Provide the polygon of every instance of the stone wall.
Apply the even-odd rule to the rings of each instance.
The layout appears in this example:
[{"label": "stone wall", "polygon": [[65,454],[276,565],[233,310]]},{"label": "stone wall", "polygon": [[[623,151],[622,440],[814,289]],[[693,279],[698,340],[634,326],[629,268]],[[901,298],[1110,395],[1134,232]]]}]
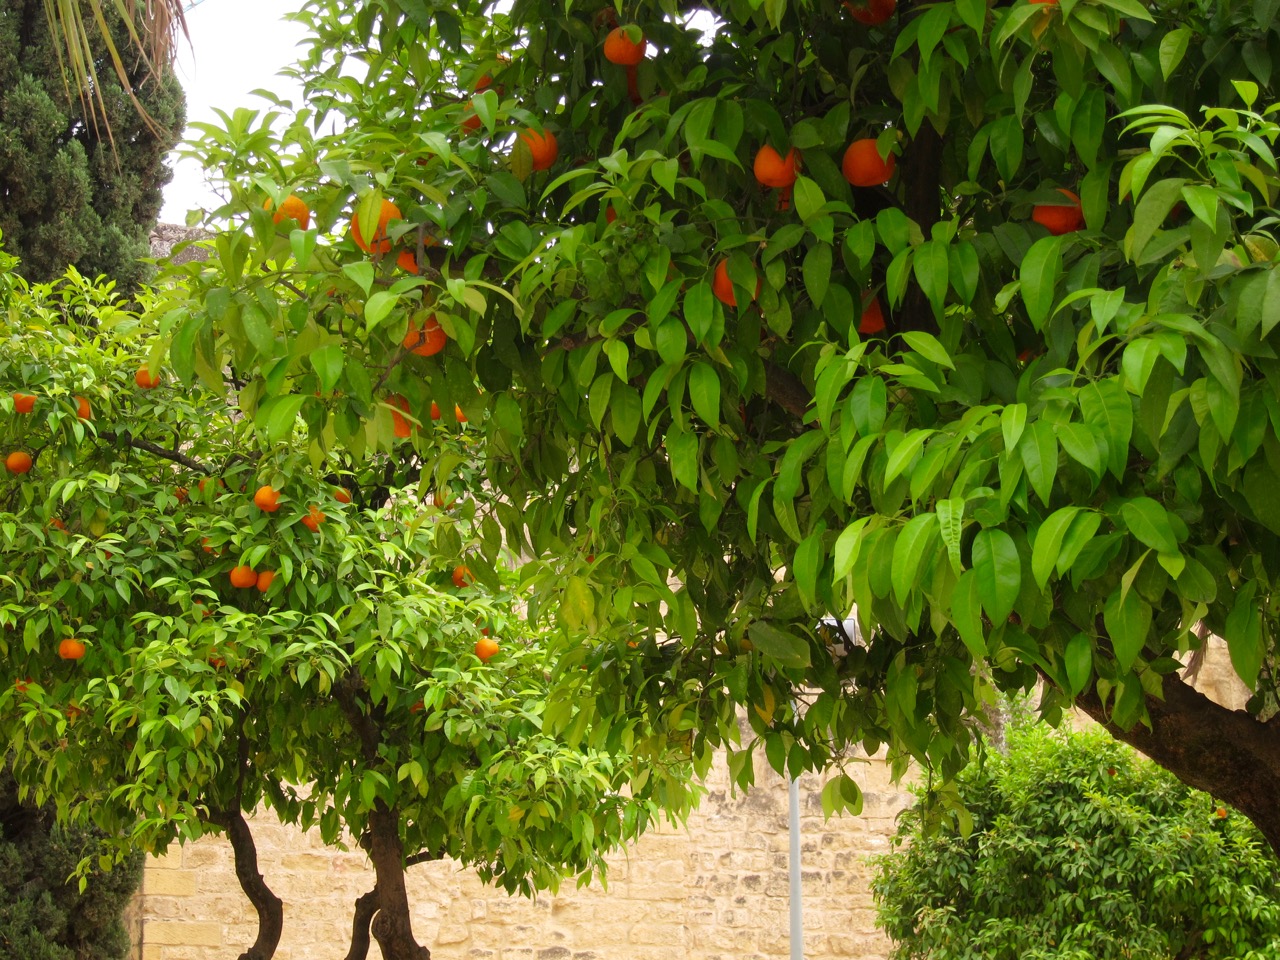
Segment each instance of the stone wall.
[{"label": "stone wall", "polygon": [[[438,960],[757,960],[788,957],[788,804],[786,783],[760,763],[755,787],[748,795],[730,793],[723,764],[714,769],[707,796],[684,830],[670,828],[648,834],[627,854],[613,858],[607,888],[566,889],[531,901],[489,889],[456,864],[424,864],[409,871],[416,934]],[[886,957],[889,944],[875,928],[866,856],[886,851],[896,815],[911,798],[890,782],[885,764],[875,761],[850,767],[866,793],[863,815],[824,820],[819,799],[820,779],[807,775],[800,783],[805,946],[806,959]],[[235,881],[229,843],[208,838],[150,861],[143,881],[138,956],[143,960],[234,960],[255,936],[254,914]],[[316,836],[286,829],[263,817],[252,822],[265,878],[285,903],[285,929],[277,960],[339,960],[348,950],[352,900],[372,886],[372,872],[363,853],[327,851]]]}]

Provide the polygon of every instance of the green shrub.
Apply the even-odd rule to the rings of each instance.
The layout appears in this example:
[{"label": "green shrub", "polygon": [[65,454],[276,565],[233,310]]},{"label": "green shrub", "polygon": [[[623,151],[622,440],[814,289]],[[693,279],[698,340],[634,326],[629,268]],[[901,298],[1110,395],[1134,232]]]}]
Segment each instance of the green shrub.
[{"label": "green shrub", "polygon": [[918,808],[903,815],[892,853],[879,858],[873,887],[881,925],[895,942],[894,960],[1003,960],[1107,960],[1188,957],[1280,958],[1280,890],[1275,859],[1252,824],[1110,738],[1105,732],[1057,733],[1030,724],[1010,731],[1008,755],[993,754],[966,769],[959,782],[960,796],[974,819],[972,831],[963,837],[953,819],[930,831]]},{"label": "green shrub", "polygon": [[76,879],[69,879],[82,859],[97,854],[99,835],[91,831],[58,827],[51,810],[33,808],[18,802],[16,786],[8,772],[0,773],[0,957],[27,960],[124,960],[129,951],[129,936],[121,918],[128,901],[141,882],[142,854],[134,854],[108,872],[90,870],[83,894]]}]

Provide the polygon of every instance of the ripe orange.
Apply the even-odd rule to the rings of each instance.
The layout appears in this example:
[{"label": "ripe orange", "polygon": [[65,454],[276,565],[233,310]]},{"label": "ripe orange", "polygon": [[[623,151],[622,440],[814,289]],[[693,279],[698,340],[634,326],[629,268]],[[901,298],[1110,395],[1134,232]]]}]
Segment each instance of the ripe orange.
[{"label": "ripe orange", "polygon": [[48,525],[50,529],[53,529],[63,533],[67,533],[67,527],[64,521],[59,517],[55,517],[50,520]]},{"label": "ripe orange", "polygon": [[33,463],[32,457],[24,451],[13,451],[6,456],[5,465],[6,469],[11,473],[18,474],[26,474],[31,470]]},{"label": "ripe orange", "polygon": [[430,408],[430,418],[433,420],[439,420],[442,414],[438,405],[435,401],[432,401]]},{"label": "ripe orange", "polygon": [[16,692],[20,694],[23,694],[27,692],[30,684],[35,681],[29,677],[24,679],[15,679],[14,683]]},{"label": "ripe orange", "polygon": [[455,403],[455,418],[459,424],[468,422],[468,419],[460,406]]},{"label": "ripe orange", "polygon": [[149,390],[154,388],[160,384],[160,378],[158,374],[153,377],[150,373],[148,367],[144,366],[135,373],[135,381],[138,387]]},{"label": "ripe orange", "polygon": [[853,18],[864,25],[875,26],[885,22],[893,13],[896,5],[896,0],[860,0],[856,3],[851,0],[845,0],[844,6]]},{"label": "ripe orange", "polygon": [[412,429],[411,423],[402,415],[409,412],[409,404],[406,398],[397,394],[388,398],[388,404],[393,407],[393,433],[398,438],[405,438],[410,436]]},{"label": "ripe orange", "polygon": [[276,575],[274,571],[268,570],[259,571],[256,577],[256,587],[261,593],[266,593],[270,587]]},{"label": "ripe orange", "polygon": [[351,236],[357,247],[366,252],[387,253],[391,248],[392,242],[387,236],[387,227],[390,221],[401,219],[401,212],[395,204],[384,199],[380,209],[378,224],[371,239],[366,240],[359,228],[358,211],[353,214],[351,222]]},{"label": "ripe orange", "polygon": [[760,148],[754,159],[753,170],[756,179],[763,186],[777,188],[791,187],[796,182],[799,157],[794,147],[790,149],[785,159],[771,146],[767,144]]},{"label": "ripe orange", "polygon": [[253,501],[262,511],[269,513],[275,513],[279,508],[279,492],[269,485],[263,485],[254,494]]},{"label": "ripe orange", "polygon": [[1059,4],[1059,0],[1029,0],[1030,3],[1035,4],[1039,4],[1056,6]]},{"label": "ripe orange", "polygon": [[496,641],[489,637],[483,637],[475,643],[474,651],[477,657],[483,662],[487,662],[499,652],[499,646]]},{"label": "ripe orange", "polygon": [[77,418],[85,420],[92,420],[92,413],[89,401],[84,396],[75,396],[77,407]]},{"label": "ripe orange", "polygon": [[14,412],[21,414],[28,414],[33,411],[36,399],[35,395],[16,392],[12,394],[14,406]]},{"label": "ripe orange", "polygon": [[872,335],[885,331],[886,326],[879,298],[867,293],[863,299],[863,305],[862,314],[858,329],[859,334]]},{"label": "ripe orange", "polygon": [[526,129],[519,134],[520,138],[528,146],[532,156],[532,168],[535,172],[549,169],[556,161],[558,157],[558,143],[554,134],[548,130],[540,133],[531,129]]},{"label": "ripe orange", "polygon": [[638,42],[633,41],[629,35],[627,27],[619,26],[614,29],[607,35],[603,46],[605,58],[612,63],[619,65],[631,67],[638,65],[644,58],[646,53],[646,42],[642,33]]},{"label": "ripe orange", "polygon": [[70,660],[79,660],[85,655],[86,647],[84,643],[78,639],[74,638],[67,638],[60,641],[58,649],[58,655],[61,659]]},{"label": "ripe orange", "polygon": [[436,508],[447,509],[451,503],[451,499],[446,491],[437,490],[433,494],[433,504]]},{"label": "ripe orange", "polygon": [[617,212],[613,206],[609,205],[605,212],[606,224],[612,224],[617,218]]},{"label": "ripe orange", "polygon": [[184,504],[189,501],[189,491],[187,487],[183,486],[179,486],[175,488],[175,497],[179,502]]},{"label": "ripe orange", "polygon": [[[721,260],[718,264],[714,274],[712,287],[714,295],[724,304],[731,307],[736,307],[737,303],[733,285],[727,271],[727,260]],[[752,299],[758,298],[761,288],[761,280],[757,277],[756,289]]]},{"label": "ripe orange", "polygon": [[342,487],[336,487],[333,492],[334,498],[339,502],[345,504],[351,503],[352,499],[350,492]]},{"label": "ripe orange", "polygon": [[[294,194],[290,194],[281,204],[279,209],[273,216],[273,222],[278,224],[286,218],[295,220],[304,231],[308,228],[310,220],[310,212],[304,201]],[[263,204],[263,209],[272,209],[272,199],[267,197]]]},{"label": "ripe orange", "polygon": [[214,553],[214,548],[210,546],[210,538],[203,536],[201,542],[203,551],[210,554]]},{"label": "ripe orange", "polygon": [[432,356],[442,351],[449,339],[433,314],[420,326],[411,320],[407,333],[402,342],[403,347],[420,356]]},{"label": "ripe orange", "polygon": [[410,714],[421,712],[425,707],[425,703],[423,700],[419,700],[410,707]]},{"label": "ripe orange", "polygon": [[472,105],[468,104],[464,111],[464,117],[460,124],[461,128],[466,132],[470,133],[479,129],[482,124],[480,117],[476,113]]},{"label": "ripe orange", "polygon": [[317,504],[311,504],[309,508],[308,514],[301,519],[301,523],[313,532],[318,532],[319,526],[326,518],[326,514],[320,510]]},{"label": "ripe orange", "polygon": [[452,574],[452,580],[455,586],[459,588],[463,588],[471,584],[473,580],[471,573],[465,565],[457,565]]},{"label": "ripe orange", "polygon": [[1068,205],[1037,204],[1033,207],[1032,220],[1042,225],[1053,235],[1058,236],[1079,230],[1084,226],[1084,219],[1079,197],[1068,190],[1059,187],[1058,191],[1072,202]]},{"label": "ripe orange", "polygon": [[1228,812],[1225,807],[1218,807],[1215,812],[1217,818],[1224,819],[1228,816]]},{"label": "ripe orange", "polygon": [[853,186],[868,187],[882,185],[888,182],[892,176],[896,165],[896,157],[891,153],[882,159],[875,138],[865,138],[854,141],[847,149],[842,160],[842,172],[846,180]]},{"label": "ripe orange", "polygon": [[415,275],[419,273],[419,270],[415,254],[410,250],[404,250],[398,255],[396,263],[399,268]]},{"label": "ripe orange", "polygon": [[232,585],[238,588],[250,588],[256,586],[258,581],[258,575],[252,568],[247,565],[237,565],[231,570],[229,575]]}]

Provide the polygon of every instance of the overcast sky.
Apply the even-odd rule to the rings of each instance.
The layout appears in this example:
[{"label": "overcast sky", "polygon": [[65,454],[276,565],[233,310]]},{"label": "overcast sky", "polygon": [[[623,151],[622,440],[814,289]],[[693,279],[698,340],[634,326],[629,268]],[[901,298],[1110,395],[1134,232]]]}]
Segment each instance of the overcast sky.
[{"label": "overcast sky", "polygon": [[[297,88],[292,80],[276,75],[280,69],[293,63],[301,51],[296,46],[306,33],[300,25],[282,20],[285,13],[298,9],[303,0],[202,0],[186,13],[192,46],[181,40],[176,73],[186,92],[188,121],[216,122],[215,107],[230,113],[237,107],[265,110],[266,102],[248,93],[257,88],[268,88],[283,97],[296,99]],[[183,224],[188,209],[215,206],[219,200],[205,184],[202,169],[191,161],[178,162],[171,157],[175,177],[165,189],[160,221]]]}]

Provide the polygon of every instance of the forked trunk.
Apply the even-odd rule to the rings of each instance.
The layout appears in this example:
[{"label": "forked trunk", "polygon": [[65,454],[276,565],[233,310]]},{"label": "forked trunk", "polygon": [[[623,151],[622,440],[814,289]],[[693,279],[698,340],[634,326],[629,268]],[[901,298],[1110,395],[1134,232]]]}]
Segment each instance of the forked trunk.
[{"label": "forked trunk", "polygon": [[239,956],[239,960],[271,960],[277,949],[282,933],[283,919],[282,902],[267,885],[259,870],[255,843],[249,827],[241,811],[237,809],[232,811],[223,811],[210,815],[209,820],[225,828],[233,850],[236,876],[242,889],[258,914],[258,932],[255,942]]},{"label": "forked trunk", "polygon": [[384,960],[430,960],[430,951],[416,942],[413,935],[405,879],[404,849],[399,834],[398,820],[395,812],[379,799],[369,818],[370,854],[376,872],[377,912],[372,921],[372,933],[381,948]]}]

